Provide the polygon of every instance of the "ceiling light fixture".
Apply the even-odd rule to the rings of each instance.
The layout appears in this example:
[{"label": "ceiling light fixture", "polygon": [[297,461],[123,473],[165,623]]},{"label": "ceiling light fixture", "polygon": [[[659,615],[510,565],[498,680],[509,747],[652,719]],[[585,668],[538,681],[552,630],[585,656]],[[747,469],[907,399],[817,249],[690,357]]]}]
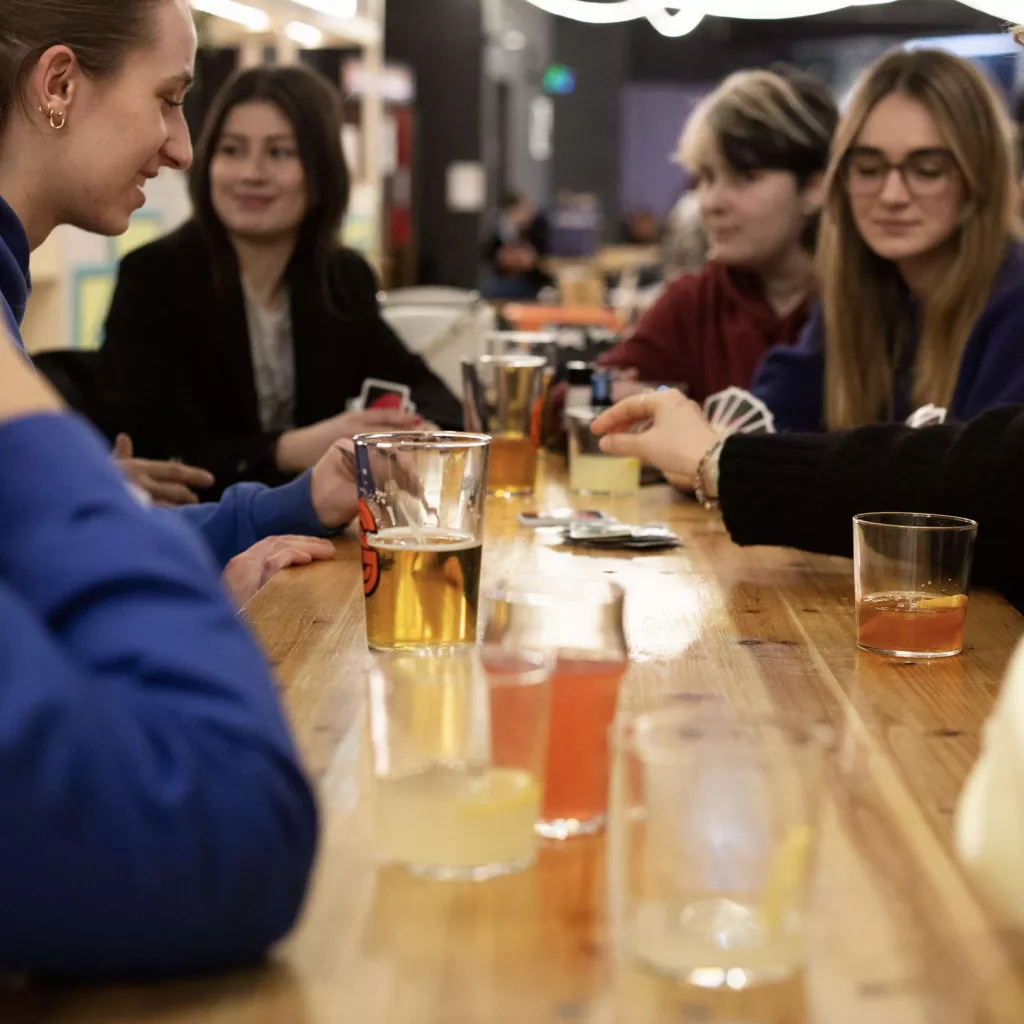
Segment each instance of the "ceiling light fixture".
[{"label": "ceiling light fixture", "polygon": [[294,2],[325,15],[342,20],[353,18],[358,14],[358,0],[294,0]]},{"label": "ceiling light fixture", "polygon": [[[732,18],[772,20],[815,15],[850,7],[890,3],[895,0],[768,0],[652,0],[612,0],[605,2],[590,0],[528,0],[548,13],[594,24],[611,24],[646,18],[660,33],[681,37],[696,28],[706,14]],[[966,5],[1001,19],[1015,22],[1024,21],[1024,0],[960,0]]]},{"label": "ceiling light fixture", "polygon": [[192,6],[197,10],[240,24],[253,31],[264,31],[270,27],[270,16],[263,10],[231,0],[192,0]]},{"label": "ceiling light fixture", "polygon": [[324,39],[323,31],[314,26],[303,22],[293,21],[286,24],[284,30],[287,37],[300,45],[309,49],[316,49],[322,46]]}]

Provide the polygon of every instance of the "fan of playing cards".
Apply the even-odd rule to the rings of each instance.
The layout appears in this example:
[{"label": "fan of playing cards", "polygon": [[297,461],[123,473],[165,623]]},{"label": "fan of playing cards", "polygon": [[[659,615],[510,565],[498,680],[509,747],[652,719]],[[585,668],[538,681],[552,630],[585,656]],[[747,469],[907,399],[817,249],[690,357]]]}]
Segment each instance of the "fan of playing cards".
[{"label": "fan of playing cards", "polygon": [[933,404],[929,404],[920,408],[910,415],[906,422],[909,427],[920,428],[944,424],[947,418],[948,413],[947,409],[937,407]]},{"label": "fan of playing cards", "polygon": [[736,433],[775,433],[774,418],[766,404],[748,391],[732,386],[724,390],[708,397],[703,405],[704,413],[712,427],[723,437]]}]

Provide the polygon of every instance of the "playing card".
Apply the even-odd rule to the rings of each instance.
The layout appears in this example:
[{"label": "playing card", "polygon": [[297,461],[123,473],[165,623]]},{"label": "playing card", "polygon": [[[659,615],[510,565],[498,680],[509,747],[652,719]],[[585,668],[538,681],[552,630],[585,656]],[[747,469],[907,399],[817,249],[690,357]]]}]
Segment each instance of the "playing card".
[{"label": "playing card", "polygon": [[555,527],[567,527],[575,523],[615,522],[614,518],[599,510],[587,510],[558,509],[542,513],[533,511],[521,513],[516,517],[521,525],[528,528]]},{"label": "playing card", "polygon": [[616,549],[648,550],[670,548],[680,546],[680,540],[666,525],[660,524],[638,526],[617,523],[613,524],[573,524],[566,532],[566,542],[575,546],[609,550]]},{"label": "playing card", "polygon": [[922,428],[941,424],[945,422],[948,414],[946,409],[936,407],[934,404],[928,404],[915,411],[906,421],[907,425],[913,428]]},{"label": "playing card", "polygon": [[357,407],[361,409],[386,409],[400,411],[411,411],[410,389],[407,385],[374,378],[366,378],[363,383]]},{"label": "playing card", "polygon": [[726,437],[733,433],[775,433],[774,418],[764,402],[748,392],[736,387],[731,387],[710,397],[705,403],[705,412],[710,424],[720,436]]}]

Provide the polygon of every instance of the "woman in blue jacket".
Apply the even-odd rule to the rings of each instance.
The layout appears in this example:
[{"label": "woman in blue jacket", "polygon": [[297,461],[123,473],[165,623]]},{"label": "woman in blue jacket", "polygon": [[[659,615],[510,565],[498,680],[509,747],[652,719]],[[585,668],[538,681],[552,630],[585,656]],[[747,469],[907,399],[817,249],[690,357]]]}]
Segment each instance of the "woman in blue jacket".
[{"label": "woman in blue jacket", "polygon": [[952,419],[968,420],[999,404],[1024,401],[1024,251],[1019,244],[1018,193],[1012,131],[999,99],[982,74],[967,62],[942,51],[896,51],[885,56],[864,75],[838,128],[827,182],[828,194],[819,247],[821,303],[797,346],[768,353],[751,388],[772,409],[779,430],[833,430],[902,419],[928,403],[948,410]]},{"label": "woman in blue jacket", "polygon": [[[110,235],[122,232],[144,199],[140,186],[163,166],[186,167],[192,153],[180,105],[192,77],[196,40],[187,0],[6,0],[0,8],[0,269],[0,790],[0,969],[93,974],[182,971],[234,964],[254,957],[291,927],[301,905],[316,840],[316,807],[279,708],[269,670],[221,589],[210,553],[178,516],[143,509],[132,497],[96,434],[66,413],[14,344],[27,293],[28,253],[62,222]],[[339,510],[350,499],[342,473],[307,476],[275,492],[253,487],[240,489],[216,506],[191,509],[221,563],[264,534],[295,526],[323,527],[317,509]]]}]

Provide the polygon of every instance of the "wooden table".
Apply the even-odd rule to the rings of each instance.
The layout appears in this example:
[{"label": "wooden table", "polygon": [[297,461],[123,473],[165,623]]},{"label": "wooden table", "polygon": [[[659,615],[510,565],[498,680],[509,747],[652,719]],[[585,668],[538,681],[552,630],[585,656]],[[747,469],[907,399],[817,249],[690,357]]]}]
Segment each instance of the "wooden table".
[{"label": "wooden table", "polygon": [[[804,1009],[783,1010],[765,1020],[830,1024],[940,1024],[1024,1021],[1024,986],[1015,970],[1011,939],[998,933],[972,894],[951,853],[954,807],[1022,619],[1001,598],[983,592],[972,597],[965,655],[936,663],[902,663],[859,652],[853,644],[851,563],[784,550],[736,548],[718,520],[664,487],[599,504],[625,520],[671,522],[686,541],[678,553],[637,555],[573,553],[515,525],[522,502],[494,503],[489,513],[485,576],[530,569],[615,578],[628,590],[628,626],[633,664],[622,695],[631,709],[673,694],[746,708],[798,711],[833,725],[841,736],[825,815],[812,930],[813,948]],[[204,981],[70,993],[43,1001],[26,1000],[12,1021],[75,1024],[548,1024],[641,1020],[648,1024],[706,1020],[674,1005],[672,991],[640,992],[618,1017],[607,952],[602,839],[580,839],[543,850],[536,870],[479,885],[431,883],[375,866],[369,831],[360,660],[365,650],[358,545],[341,540],[338,562],[281,574],[254,600],[248,612],[280,673],[283,696],[302,751],[322,795],[324,831],[317,872],[303,921],[266,968]],[[568,502],[560,467],[552,460],[537,505],[551,508]]]}]

